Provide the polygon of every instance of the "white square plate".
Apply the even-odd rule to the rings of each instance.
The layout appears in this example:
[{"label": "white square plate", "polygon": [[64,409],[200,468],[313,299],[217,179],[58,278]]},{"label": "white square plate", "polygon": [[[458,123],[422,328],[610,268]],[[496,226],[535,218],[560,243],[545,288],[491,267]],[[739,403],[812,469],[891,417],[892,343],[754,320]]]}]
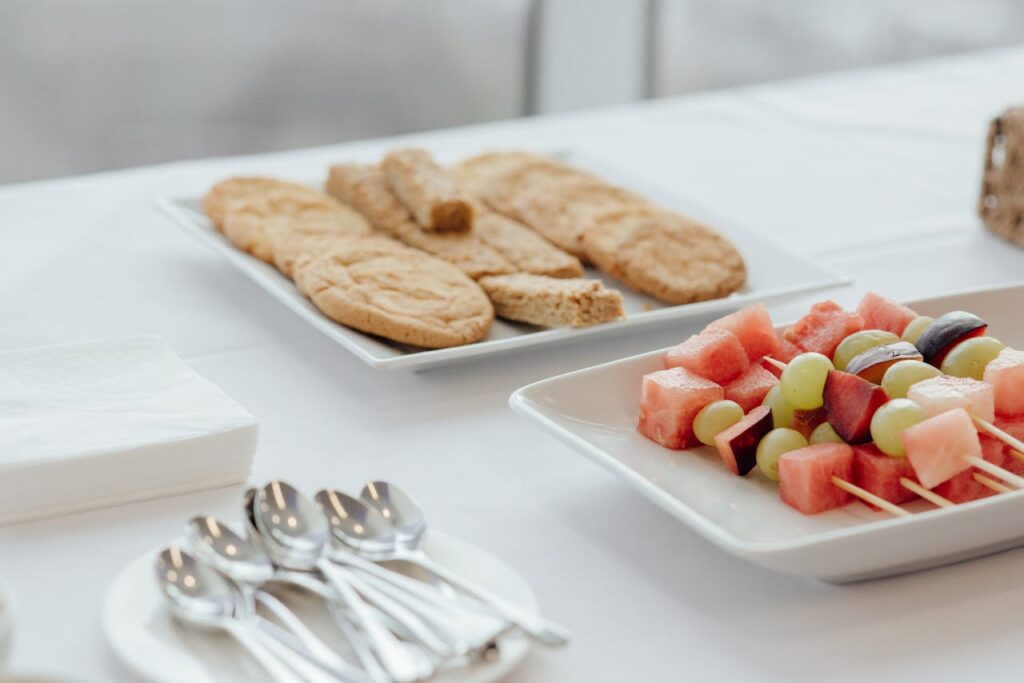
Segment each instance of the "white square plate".
[{"label": "white square plate", "polygon": [[603,178],[644,195],[666,207],[700,219],[724,233],[742,253],[748,267],[748,281],[743,289],[726,298],[685,305],[669,306],[631,290],[593,269],[588,269],[586,277],[602,278],[608,286],[622,290],[627,319],[584,328],[544,329],[497,319],[485,340],[473,344],[436,350],[421,349],[396,343],[342,326],[324,316],[275,268],[234,248],[201,212],[201,197],[159,198],[158,205],[188,231],[224,255],[230,263],[310,324],[375,368],[420,370],[461,361],[468,358],[508,353],[515,350],[555,344],[590,336],[603,336],[648,325],[660,324],[737,309],[747,304],[845,284],[849,280],[809,258],[792,253],[758,235],[728,224],[666,192],[645,185],[574,153],[563,153],[556,155],[574,165],[591,170]]},{"label": "white square plate", "polygon": [[[919,514],[896,519],[858,503],[814,516],[805,516],[779,501],[776,485],[761,476],[737,477],[728,472],[712,449],[703,447],[686,451],[672,451],[647,440],[636,431],[641,377],[660,368],[663,349],[543,380],[520,389],[509,398],[513,409],[534,420],[562,441],[613,471],[665,510],[715,544],[740,557],[781,572],[840,582],[880,577],[962,560],[1024,544],[1024,492],[1004,494],[940,510],[920,500],[907,507]],[[968,292],[908,303],[921,314],[934,316],[956,309],[969,310],[989,322],[991,333],[1010,346],[1024,349],[1024,286],[1020,285]]]}]

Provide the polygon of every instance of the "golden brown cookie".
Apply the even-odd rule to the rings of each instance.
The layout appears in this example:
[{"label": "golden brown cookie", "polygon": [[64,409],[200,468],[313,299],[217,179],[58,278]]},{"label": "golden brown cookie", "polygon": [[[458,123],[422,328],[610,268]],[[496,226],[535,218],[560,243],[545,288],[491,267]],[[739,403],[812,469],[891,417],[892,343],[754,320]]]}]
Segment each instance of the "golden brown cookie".
[{"label": "golden brown cookie", "polygon": [[514,266],[498,252],[484,243],[473,233],[448,233],[424,230],[412,218],[408,211],[389,189],[382,170],[375,166],[342,164],[331,167],[327,185],[328,192],[342,201],[352,205],[370,219],[375,227],[404,243],[450,262],[474,279],[489,274],[502,274],[515,272]]},{"label": "golden brown cookie", "polygon": [[300,184],[269,177],[257,177],[234,177],[219,182],[212,187],[203,198],[202,205],[203,211],[211,220],[217,230],[222,230],[227,211],[227,205],[241,198],[264,195],[275,192],[284,192],[298,197],[319,194],[316,190]]},{"label": "golden brown cookie", "polygon": [[499,178],[531,164],[549,162],[549,158],[521,151],[494,151],[475,156],[464,160],[451,167],[451,171],[456,180],[465,191],[477,196],[481,196],[483,189]]},{"label": "golden brown cookie", "polygon": [[563,251],[520,222],[491,210],[481,204],[475,203],[476,216],[474,230],[477,237],[485,244],[493,248],[504,257],[520,272],[563,278],[580,277],[584,271],[579,259]]},{"label": "golden brown cookie", "polygon": [[481,277],[479,283],[490,298],[499,317],[546,327],[577,327],[606,322],[624,317],[622,295],[617,291],[605,288],[599,280],[553,278],[544,276],[520,273],[509,275]]},{"label": "golden brown cookie", "polygon": [[472,228],[474,210],[469,195],[462,192],[456,182],[447,171],[439,166],[427,151],[419,149],[404,149],[390,152],[383,158],[382,167],[390,189],[422,228],[430,230],[465,232]]},{"label": "golden brown cookie", "polygon": [[441,348],[476,342],[486,337],[494,317],[493,307],[479,286],[462,272],[447,262],[381,237],[345,238],[327,253],[313,258],[300,259],[295,263],[294,276],[297,286],[329,318],[352,328],[399,342],[429,348]]},{"label": "golden brown cookie", "polygon": [[223,227],[224,233],[235,246],[267,262],[272,262],[274,244],[287,238],[287,234],[322,234],[365,235],[373,232],[373,228],[363,215],[354,209],[323,193],[304,194],[300,195],[289,191],[275,190],[266,194],[240,198],[227,204]]},{"label": "golden brown cookie", "polygon": [[286,276],[292,279],[296,263],[303,259],[316,258],[326,254],[333,248],[342,245],[352,237],[335,233],[315,234],[305,234],[283,233],[273,241],[273,265]]},{"label": "golden brown cookie", "polygon": [[741,256],[727,239],[715,231],[701,224],[673,213],[642,207],[635,207],[599,215],[583,235],[583,245],[591,261],[603,270],[631,287],[670,304],[681,304],[723,297],[742,287],[746,279],[745,265]]}]

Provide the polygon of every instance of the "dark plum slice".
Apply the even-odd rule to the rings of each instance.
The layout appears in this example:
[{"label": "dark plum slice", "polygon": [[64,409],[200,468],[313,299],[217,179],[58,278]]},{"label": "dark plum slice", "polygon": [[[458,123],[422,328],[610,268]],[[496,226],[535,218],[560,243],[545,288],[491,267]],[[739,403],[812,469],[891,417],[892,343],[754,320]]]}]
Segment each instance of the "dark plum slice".
[{"label": "dark plum slice", "polygon": [[968,338],[982,336],[986,333],[988,325],[985,321],[973,314],[963,311],[952,311],[941,316],[929,325],[919,337],[915,345],[925,361],[932,365],[939,367],[948,352],[956,345]]},{"label": "dark plum slice", "polygon": [[922,353],[911,343],[903,341],[867,349],[853,358],[846,366],[846,372],[876,384],[880,384],[887,369],[896,362],[904,360],[922,360]]},{"label": "dark plum slice", "polygon": [[762,405],[753,409],[739,422],[718,434],[715,438],[716,448],[725,463],[733,473],[743,476],[756,466],[756,449],[762,438],[774,428],[770,406]]},{"label": "dark plum slice", "polygon": [[824,407],[828,421],[839,436],[848,443],[853,444],[865,443],[871,440],[870,427],[871,419],[878,408],[888,401],[888,396],[881,387],[853,374],[834,370],[829,372],[824,391]]}]

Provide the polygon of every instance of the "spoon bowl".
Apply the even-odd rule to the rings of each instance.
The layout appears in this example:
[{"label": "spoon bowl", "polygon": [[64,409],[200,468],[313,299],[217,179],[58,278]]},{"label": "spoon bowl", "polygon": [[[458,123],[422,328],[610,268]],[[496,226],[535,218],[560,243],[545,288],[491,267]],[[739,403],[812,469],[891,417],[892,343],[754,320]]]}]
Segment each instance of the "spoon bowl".
[{"label": "spoon bowl", "polygon": [[211,516],[198,516],[189,521],[187,531],[191,546],[200,558],[228,577],[238,582],[249,584],[260,584],[271,580],[274,575],[274,567],[266,553],[252,541],[241,536],[228,526]]},{"label": "spoon bowl", "polygon": [[384,556],[392,552],[397,542],[397,537],[390,522],[376,508],[335,489],[322,489],[315,496],[315,500],[327,521],[332,539],[367,557]]},{"label": "spoon bowl", "polygon": [[228,582],[214,571],[197,561],[192,555],[175,545],[164,549],[159,555],[156,562],[156,575],[158,583],[175,617],[190,624],[210,629],[220,629],[234,615],[236,599]]},{"label": "spoon bowl", "polygon": [[389,522],[399,543],[410,549],[418,548],[422,541],[427,528],[426,519],[421,507],[407,494],[396,485],[383,481],[374,481],[366,484],[360,495],[360,500],[376,510]]},{"label": "spoon bowl", "polygon": [[293,487],[285,482],[276,480],[270,482],[255,493],[253,508],[256,527],[276,562],[290,569],[311,570],[316,567],[329,540],[329,533],[327,521],[314,504]]}]

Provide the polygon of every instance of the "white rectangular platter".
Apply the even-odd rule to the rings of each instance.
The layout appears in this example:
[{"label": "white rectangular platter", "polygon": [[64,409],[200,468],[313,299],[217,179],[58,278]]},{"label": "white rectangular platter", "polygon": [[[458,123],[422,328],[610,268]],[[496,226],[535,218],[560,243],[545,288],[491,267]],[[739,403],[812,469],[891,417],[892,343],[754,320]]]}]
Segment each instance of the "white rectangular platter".
[{"label": "white rectangular platter", "polygon": [[[660,368],[663,349],[547,379],[519,389],[509,399],[514,410],[532,419],[560,440],[614,472],[668,512],[718,546],[742,558],[780,572],[842,582],[874,578],[950,563],[1024,544],[1024,491],[1003,494],[941,510],[919,501],[908,506],[918,514],[896,519],[858,503],[814,516],[805,516],[780,501],[776,484],[756,474],[742,478],[731,474],[710,447],[674,452],[647,440],[636,431],[641,377]],[[934,317],[956,309],[971,311],[989,322],[991,334],[1010,346],[1024,349],[1024,283],[1012,286],[967,292],[908,303],[920,313]]]},{"label": "white rectangular platter", "polygon": [[631,290],[593,269],[588,269],[586,277],[602,278],[607,285],[622,291],[627,319],[584,328],[545,329],[498,319],[485,339],[474,344],[435,350],[421,349],[392,342],[339,325],[323,315],[275,268],[234,248],[201,212],[201,197],[159,198],[157,204],[183,228],[223,255],[229,263],[298,315],[302,319],[374,368],[421,370],[463,361],[470,358],[510,353],[517,350],[563,343],[588,337],[604,336],[645,326],[663,324],[737,309],[747,304],[845,284],[848,280],[808,257],[799,256],[750,231],[728,224],[672,194],[630,179],[620,172],[574,153],[559,153],[559,157],[572,164],[592,171],[608,181],[629,188],[669,208],[700,219],[724,233],[738,248],[747,263],[748,281],[743,289],[726,298],[692,304],[669,306]]}]

